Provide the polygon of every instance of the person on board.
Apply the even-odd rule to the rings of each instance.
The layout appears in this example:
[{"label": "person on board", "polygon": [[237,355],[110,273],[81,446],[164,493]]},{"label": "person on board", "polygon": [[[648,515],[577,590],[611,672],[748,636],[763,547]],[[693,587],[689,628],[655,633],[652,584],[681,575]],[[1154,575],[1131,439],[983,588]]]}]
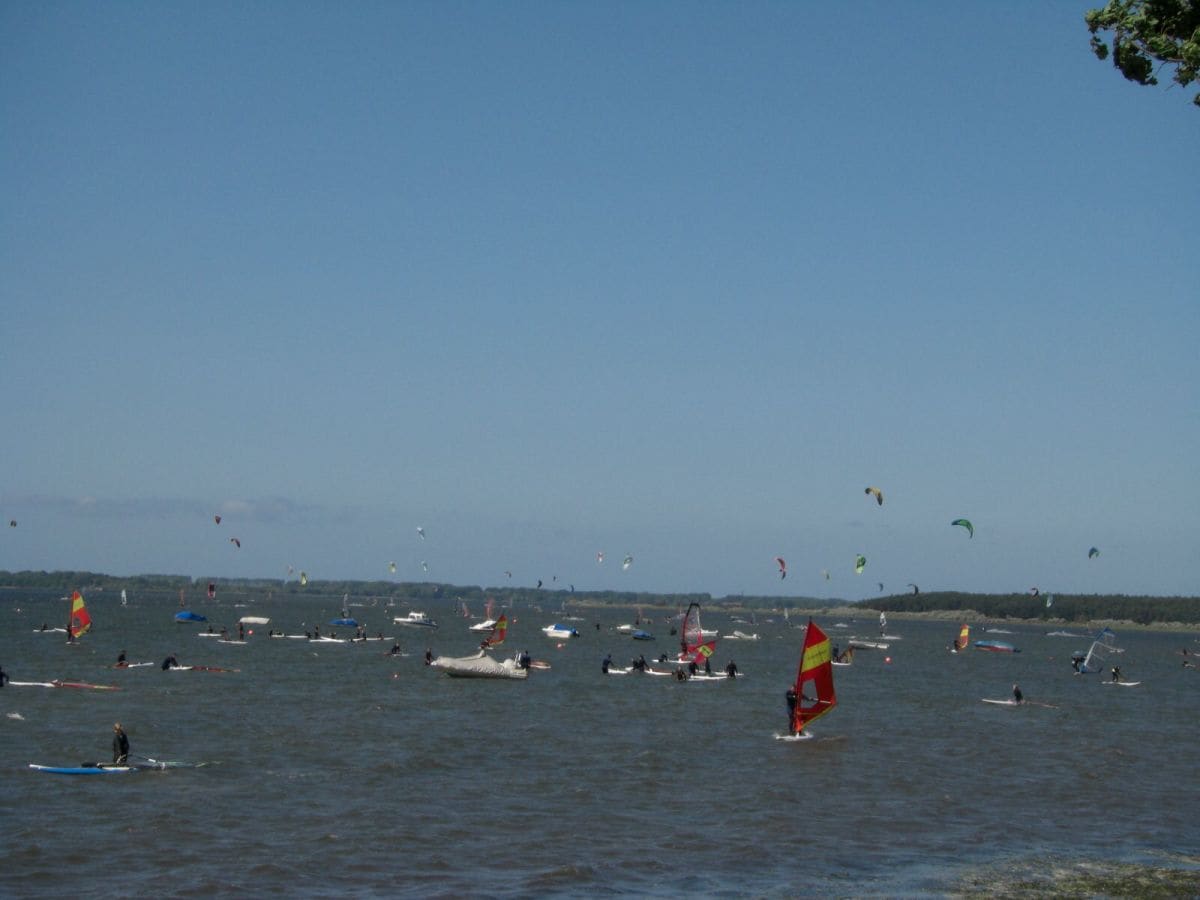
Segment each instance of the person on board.
[{"label": "person on board", "polygon": [[737,675],[739,670],[735,662],[731,659],[727,664],[725,668],[725,673],[728,678],[735,678]]},{"label": "person on board", "polygon": [[522,650],[519,655],[518,660],[518,665],[521,669],[528,670],[530,669],[532,662],[531,656],[527,650]]},{"label": "person on board", "polygon": [[238,626],[239,641],[245,641],[245,631],[244,624],[239,621]]},{"label": "person on board", "polygon": [[1111,672],[1111,678],[1112,682],[1116,683],[1121,681],[1121,671],[1119,666],[1113,666]]},{"label": "person on board", "polygon": [[178,667],[179,664],[174,654],[171,654],[166,657],[161,665],[161,669],[165,671],[169,669]]},{"label": "person on board", "polygon": [[839,650],[839,645],[835,643],[832,648],[832,659],[836,662],[840,662],[841,658]]},{"label": "person on board", "polygon": [[395,656],[400,655],[402,651],[401,646],[398,642],[395,642],[388,654]]},{"label": "person on board", "polygon": [[1081,667],[1084,657],[1077,654],[1073,654],[1071,660],[1073,669],[1076,675],[1082,673]]},{"label": "person on board", "polygon": [[647,664],[644,655],[640,655],[631,662],[631,667],[636,671],[645,672],[647,668]]},{"label": "person on board", "polygon": [[675,673],[675,677],[677,681],[686,681],[689,677],[685,670],[681,668],[676,668]]},{"label": "person on board", "polygon": [[127,735],[123,729],[122,724],[118,722],[113,725],[112,753],[113,751],[113,765],[125,766],[127,762],[130,749],[130,744]]},{"label": "person on board", "polygon": [[126,667],[127,663],[126,650],[121,650],[117,658],[116,667]]},{"label": "person on board", "polygon": [[1015,703],[1019,704],[1023,703],[1023,694],[1018,684],[1013,684],[1012,692]]},{"label": "person on board", "polygon": [[687,668],[688,674],[691,676],[695,676],[698,672],[699,668],[695,660],[693,659],[688,663]]},{"label": "person on board", "polygon": [[607,674],[612,663],[611,653],[607,654],[602,662],[602,673]]},{"label": "person on board", "polygon": [[46,622],[43,622],[40,630],[44,632],[48,630],[48,626]]},{"label": "person on board", "polygon": [[424,656],[424,665],[430,665],[434,659],[431,648],[427,647]]},{"label": "person on board", "polygon": [[0,666],[0,688],[3,688],[4,686],[10,679],[6,672],[4,670],[2,666]]},{"label": "person on board", "polygon": [[707,656],[704,664],[704,671],[706,675],[712,675],[710,660]]},{"label": "person on board", "polygon": [[795,723],[795,709],[799,699],[794,687],[789,687],[786,692],[785,698],[788,710],[788,724],[789,734],[794,735],[798,733]]},{"label": "person on board", "polygon": [[219,639],[224,641],[229,639],[229,633],[227,627],[223,625],[219,635]]}]

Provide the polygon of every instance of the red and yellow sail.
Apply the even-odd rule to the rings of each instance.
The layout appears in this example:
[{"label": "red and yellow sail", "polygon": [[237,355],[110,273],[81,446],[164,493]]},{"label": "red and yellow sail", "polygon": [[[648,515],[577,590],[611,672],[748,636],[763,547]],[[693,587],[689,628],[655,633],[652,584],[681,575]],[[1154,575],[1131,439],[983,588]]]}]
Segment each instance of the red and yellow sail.
[{"label": "red and yellow sail", "polygon": [[488,646],[496,646],[504,642],[508,625],[506,615],[502,614],[496,622],[488,639]]},{"label": "red and yellow sail", "polygon": [[803,731],[804,726],[828,712],[836,705],[830,640],[824,632],[810,619],[806,633],[795,688],[797,701],[793,711],[793,729],[797,734]]},{"label": "red and yellow sail", "polygon": [[82,594],[77,589],[71,596],[71,611],[68,631],[70,637],[78,637],[87,632],[91,626],[91,618],[86,608]]},{"label": "red and yellow sail", "polygon": [[959,635],[955,642],[955,648],[958,650],[963,650],[967,648],[969,644],[969,640],[970,630],[969,625],[964,623],[961,627]]}]

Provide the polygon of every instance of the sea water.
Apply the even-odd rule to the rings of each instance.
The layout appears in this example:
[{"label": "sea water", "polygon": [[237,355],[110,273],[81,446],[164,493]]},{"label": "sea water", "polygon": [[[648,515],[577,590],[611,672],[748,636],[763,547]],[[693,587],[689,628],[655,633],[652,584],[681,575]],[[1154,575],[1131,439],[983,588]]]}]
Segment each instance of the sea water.
[{"label": "sea water", "polygon": [[[579,610],[579,638],[554,642],[540,632],[556,616],[529,608],[512,610],[504,654],[524,649],[552,666],[525,681],[454,679],[423,664],[424,651],[467,656],[480,640],[446,603],[422,608],[442,624],[436,631],[391,625],[408,607],[380,602],[350,609],[372,635],[396,636],[407,655],[389,656],[391,641],[341,644],[267,638],[268,629],[351,632],[326,623],[341,614],[341,598],[246,595],[192,607],[234,632],[240,615],[270,616],[242,646],[200,637],[207,624],[175,624],[170,598],[88,596],[95,627],[75,645],[33,629],[66,619],[59,597],[7,590],[0,595],[0,663],[15,681],[76,680],[121,686],[114,692],[8,686],[0,694],[0,894],[7,896],[488,896],[893,896],[1071,892],[1081,877],[1109,878],[1083,893],[1133,894],[1169,875],[1180,896],[1200,893],[1196,780],[1200,672],[1182,666],[1181,648],[1200,649],[1193,634],[1116,630],[1123,673],[1136,687],[1106,685],[1107,675],[1074,676],[1069,657],[1091,639],[1046,636],[1060,626],[1002,625],[1012,634],[972,633],[1014,643],[1020,653],[948,652],[958,623],[891,619],[888,650],[858,650],[852,666],[834,669],[838,706],[811,726],[813,739],[795,744],[774,739],[788,725],[784,691],[794,681],[804,631],[781,618],[747,627],[712,609],[703,611],[704,627],[757,632],[760,641],[718,640],[714,669],[734,659],[744,677],[712,683],[600,672],[605,653],[618,664],[677,650],[665,611],[649,627],[657,641],[635,641],[614,631],[632,612],[610,608]],[[71,777],[36,773],[27,764],[70,765],[109,758],[113,722],[122,721],[137,755],[209,763],[203,768],[120,776]],[[878,636],[875,616],[817,621],[835,643]],[[223,666],[238,672],[163,672],[158,664],[170,652],[183,664]],[[1016,682],[1031,703],[1013,709],[979,702],[1009,697]],[[120,651],[153,667],[109,669]]]}]

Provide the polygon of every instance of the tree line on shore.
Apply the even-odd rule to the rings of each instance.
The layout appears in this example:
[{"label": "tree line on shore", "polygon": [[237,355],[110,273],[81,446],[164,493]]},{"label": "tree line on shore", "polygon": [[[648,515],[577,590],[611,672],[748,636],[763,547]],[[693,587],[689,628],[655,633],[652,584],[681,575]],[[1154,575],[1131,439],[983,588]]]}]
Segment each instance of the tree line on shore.
[{"label": "tree line on shore", "polygon": [[159,574],[119,576],[77,571],[0,571],[0,588],[15,589],[97,592],[124,590],[132,596],[183,598],[188,602],[204,598],[210,583],[220,595],[269,593],[273,596],[317,596],[391,599],[409,603],[460,601],[481,608],[490,598],[500,607],[539,605],[549,611],[574,607],[616,607],[682,610],[694,601],[709,609],[760,611],[817,610],[851,607],[897,613],[972,612],[991,619],[1036,620],[1067,623],[1100,620],[1130,621],[1140,624],[1167,623],[1200,624],[1200,597],[1162,597],[1127,595],[1033,594],[985,594],[948,591],[891,595],[855,602],[832,598],[733,595],[715,598],[707,593],[672,594],[641,592],[549,590],[541,588],[460,586],[445,583],[310,579],[304,586],[298,580],[199,577]]}]

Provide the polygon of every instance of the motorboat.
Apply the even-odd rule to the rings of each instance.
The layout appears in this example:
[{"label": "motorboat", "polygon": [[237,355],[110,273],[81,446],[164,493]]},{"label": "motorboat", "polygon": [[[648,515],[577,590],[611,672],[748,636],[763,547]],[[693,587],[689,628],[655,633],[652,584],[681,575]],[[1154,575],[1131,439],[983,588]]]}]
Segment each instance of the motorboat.
[{"label": "motorboat", "polygon": [[492,631],[496,624],[496,619],[488,618],[480,622],[470,625],[468,630],[472,632],[488,632]]},{"label": "motorboat", "polygon": [[547,637],[554,639],[564,639],[575,638],[579,636],[578,630],[573,627],[562,625],[557,623],[544,627],[542,630]]},{"label": "motorboat", "polygon": [[405,616],[398,616],[393,619],[394,623],[399,625],[413,627],[421,627],[438,628],[437,623],[431,619],[425,612],[415,610],[410,612]]}]

